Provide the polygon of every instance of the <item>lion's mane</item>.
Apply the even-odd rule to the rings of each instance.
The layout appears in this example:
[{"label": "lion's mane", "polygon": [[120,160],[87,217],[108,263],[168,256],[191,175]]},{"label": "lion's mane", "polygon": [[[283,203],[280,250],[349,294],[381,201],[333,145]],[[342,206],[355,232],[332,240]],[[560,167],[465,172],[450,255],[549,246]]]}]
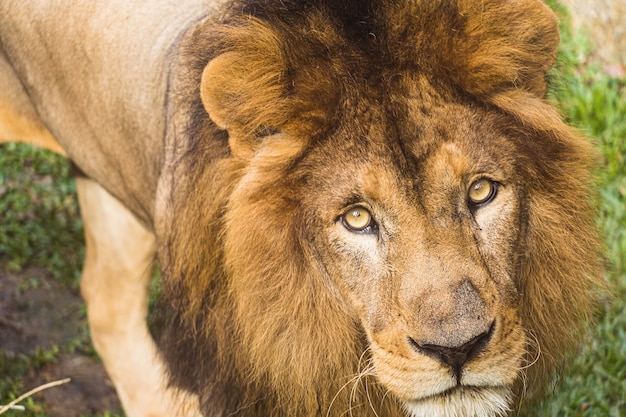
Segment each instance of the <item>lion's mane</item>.
[{"label": "lion's mane", "polygon": [[[351,121],[347,115],[359,88],[384,89],[386,80],[376,75],[411,70],[426,74],[436,87],[452,91],[509,116],[511,136],[516,142],[527,219],[519,237],[516,269],[520,311],[529,342],[525,386],[540,387],[580,340],[581,330],[594,308],[594,290],[603,284],[590,186],[594,153],[587,140],[566,125],[545,98],[545,74],[553,62],[559,35],[553,17],[544,5],[531,1],[379,1],[339,2],[253,1],[235,2],[188,34],[182,42],[183,54],[176,59],[187,72],[174,74],[172,85],[181,93],[172,103],[170,140],[183,149],[176,170],[169,237],[160,251],[168,325],[160,343],[174,384],[198,393],[207,415],[295,415],[302,416],[325,415],[330,405],[334,414],[371,401],[383,416],[402,415],[399,406],[376,383],[349,384],[368,365],[366,337],[329,281],[310,244],[307,220],[301,216],[297,192],[305,179],[298,175],[298,161],[324,135]],[[228,103],[220,115],[223,124],[240,133],[236,140],[211,122],[200,99],[201,75],[207,63],[218,56],[225,69],[214,79]],[[288,142],[275,139],[258,151],[258,138],[282,128],[298,139]],[[372,411],[366,406],[356,414],[366,415]]]}]

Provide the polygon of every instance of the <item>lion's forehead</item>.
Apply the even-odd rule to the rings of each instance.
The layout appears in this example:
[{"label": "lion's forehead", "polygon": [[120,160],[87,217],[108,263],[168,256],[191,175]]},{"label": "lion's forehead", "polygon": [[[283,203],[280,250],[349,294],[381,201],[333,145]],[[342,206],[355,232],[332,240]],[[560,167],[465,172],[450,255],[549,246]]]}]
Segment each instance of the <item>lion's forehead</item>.
[{"label": "lion's forehead", "polygon": [[322,188],[341,194],[358,194],[380,201],[397,201],[402,195],[407,202],[440,191],[454,192],[467,186],[468,182],[482,175],[503,182],[512,175],[515,146],[507,135],[503,125],[509,122],[498,113],[491,114],[489,110],[447,101],[444,96],[425,104],[414,96],[392,105],[386,106],[366,101],[364,115],[351,120],[312,153],[317,163],[310,164],[314,169],[310,174],[315,177],[322,177],[323,185],[313,182],[318,189]]}]

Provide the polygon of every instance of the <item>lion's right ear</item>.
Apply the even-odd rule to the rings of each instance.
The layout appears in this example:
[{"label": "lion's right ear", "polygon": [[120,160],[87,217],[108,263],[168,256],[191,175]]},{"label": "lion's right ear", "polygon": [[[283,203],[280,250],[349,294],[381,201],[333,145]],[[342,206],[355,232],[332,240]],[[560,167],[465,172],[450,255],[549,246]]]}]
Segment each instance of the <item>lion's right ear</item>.
[{"label": "lion's right ear", "polygon": [[261,23],[249,23],[246,27],[230,28],[227,36],[230,47],[210,61],[203,71],[200,88],[202,102],[210,117],[217,126],[229,132],[229,143],[233,153],[244,156],[253,154],[258,143],[254,138],[262,131],[279,131],[288,122],[290,115],[289,99],[286,93],[286,69],[279,44],[272,30]]},{"label": "lion's right ear", "polygon": [[280,99],[284,90],[282,80],[284,71],[280,64],[273,60],[269,59],[265,62],[255,62],[249,55],[238,52],[225,52],[210,61],[203,71],[201,83],[201,98],[204,106],[213,121],[221,128],[227,130],[255,129],[265,125],[278,128],[285,120],[280,116],[282,108]]}]

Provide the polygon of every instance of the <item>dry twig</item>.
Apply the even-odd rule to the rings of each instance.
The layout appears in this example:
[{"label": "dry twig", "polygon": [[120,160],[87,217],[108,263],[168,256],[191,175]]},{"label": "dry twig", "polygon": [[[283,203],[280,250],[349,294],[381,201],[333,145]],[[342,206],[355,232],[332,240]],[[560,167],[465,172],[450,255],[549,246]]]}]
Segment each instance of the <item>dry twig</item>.
[{"label": "dry twig", "polygon": [[8,404],[0,407],[0,415],[4,414],[8,410],[13,408],[16,404],[25,399],[41,391],[70,382],[71,378],[66,378],[66,379],[50,382],[37,387],[29,391],[12,401]]}]

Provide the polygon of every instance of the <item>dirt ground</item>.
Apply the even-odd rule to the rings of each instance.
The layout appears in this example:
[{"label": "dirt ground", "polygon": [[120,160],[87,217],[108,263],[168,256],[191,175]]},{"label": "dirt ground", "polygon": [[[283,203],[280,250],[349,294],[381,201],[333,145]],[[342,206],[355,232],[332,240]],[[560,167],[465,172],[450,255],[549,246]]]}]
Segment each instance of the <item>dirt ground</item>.
[{"label": "dirt ground", "polygon": [[573,29],[584,31],[589,35],[593,56],[603,63],[607,72],[616,77],[626,77],[626,50],[624,46],[626,42],[626,0],[560,0],[568,9],[572,17]]},{"label": "dirt ground", "polygon": [[[85,339],[85,320],[84,305],[78,293],[62,285],[39,269],[30,268],[18,273],[0,270],[0,348],[8,356],[31,353],[39,348],[49,350],[56,346],[65,346]],[[41,369],[28,371],[25,385],[27,390],[48,382],[71,378],[69,383],[43,391],[34,397],[37,402],[42,402],[47,413],[52,417],[74,417],[101,414],[106,411],[113,413],[121,413],[121,408],[111,382],[107,376],[100,362],[94,355],[79,348],[72,353],[63,353],[67,348],[60,348],[61,352],[54,362],[44,364]],[[7,412],[6,417],[19,416],[19,412]]]}]

